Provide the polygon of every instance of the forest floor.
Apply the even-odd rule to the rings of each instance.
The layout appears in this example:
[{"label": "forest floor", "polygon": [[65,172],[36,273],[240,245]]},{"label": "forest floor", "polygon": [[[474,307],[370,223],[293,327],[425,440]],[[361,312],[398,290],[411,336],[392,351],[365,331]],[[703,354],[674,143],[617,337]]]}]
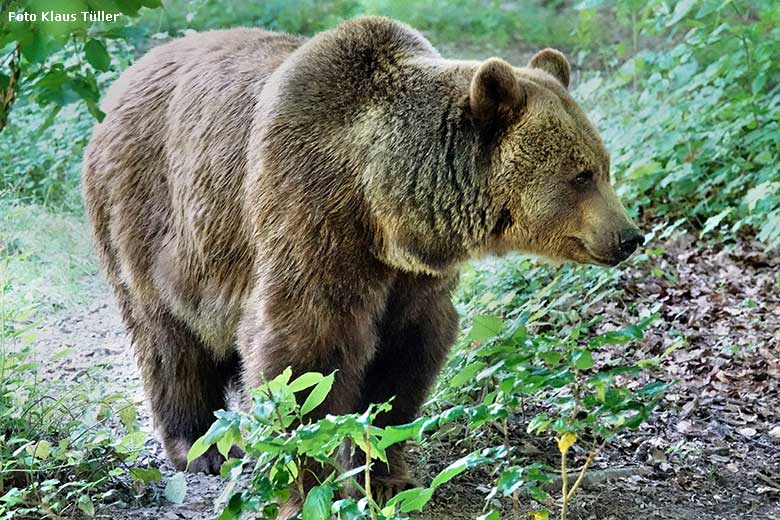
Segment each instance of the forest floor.
[{"label": "forest floor", "polygon": [[[676,340],[684,340],[663,357],[661,379],[675,382],[648,423],[635,432],[622,434],[594,461],[594,484],[579,491],[567,518],[605,520],[668,519],[699,520],[776,520],[780,518],[780,275],[780,257],[763,253],[756,245],[743,241],[728,249],[699,244],[688,234],[664,244],[665,252],[653,261],[622,270],[623,297],[605,302],[590,311],[609,317],[600,326],[613,329],[629,321],[626,310],[659,306],[660,317],[631,353],[619,347],[602,355],[647,357],[662,356]],[[40,329],[35,349],[49,379],[76,380],[89,373],[106,394],[120,390],[143,402],[143,394],[128,339],[109,291],[102,283],[91,280],[84,285],[92,303],[84,307],[66,309],[47,317]],[[164,480],[174,473],[152,431],[146,406],[140,406],[144,429],[151,434],[139,464],[160,466],[165,478],[136,496],[129,487],[114,494],[98,509],[98,518],[129,519],[213,519],[214,503],[223,485],[219,477],[187,474],[188,490],[183,504],[168,503],[163,494]],[[476,518],[481,512],[490,476],[477,470],[465,473],[438,491],[431,505],[418,518],[447,519]],[[410,461],[422,482],[474,447],[462,431],[412,447]],[[521,414],[511,422],[512,442],[535,460],[557,465],[557,450],[542,439],[527,435]],[[47,363],[44,359],[69,346],[75,350],[70,356]],[[503,518],[511,518],[511,503],[503,500],[491,506],[501,509]],[[524,519],[531,502],[521,499],[520,517]],[[574,465],[581,464],[584,455],[580,453]]]}]

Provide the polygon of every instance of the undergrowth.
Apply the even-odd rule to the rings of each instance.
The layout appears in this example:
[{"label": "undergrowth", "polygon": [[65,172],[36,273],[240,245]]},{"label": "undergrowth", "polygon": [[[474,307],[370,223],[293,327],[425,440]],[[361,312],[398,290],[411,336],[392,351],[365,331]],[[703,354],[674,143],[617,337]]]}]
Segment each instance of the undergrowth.
[{"label": "undergrowth", "polygon": [[[304,519],[402,518],[425,507],[440,487],[470,468],[482,467],[495,477],[486,487],[482,519],[519,518],[519,500],[534,499],[533,519],[564,517],[578,486],[578,477],[567,478],[574,450],[583,471],[613,437],[646,421],[666,387],[653,379],[660,359],[634,359],[630,348],[652,324],[653,315],[639,315],[622,329],[601,334],[586,307],[620,294],[616,272],[590,267],[547,268],[517,257],[477,263],[466,271],[456,299],[464,329],[423,416],[411,424],[380,429],[371,424],[392,402],[355,414],[307,422],[304,416],[326,395],[333,374],[281,375],[255,391],[252,410],[221,412],[209,433],[193,448],[192,455],[214,443],[224,452],[232,444],[242,445],[248,456],[229,460],[221,470],[228,483],[221,498],[221,518],[238,518],[245,513],[270,519],[291,492],[300,492],[300,469],[312,458],[324,467],[323,477],[304,502]],[[780,246],[780,181],[776,165],[780,156],[780,4],[766,0],[729,0],[532,2],[452,1],[444,5],[387,0],[319,2],[265,2],[260,10],[239,2],[169,2],[163,10],[148,11],[121,35],[129,44],[110,48],[114,61],[93,78],[95,89],[127,65],[133,49],[148,45],[141,35],[155,33],[160,40],[194,29],[236,25],[238,20],[265,27],[309,34],[361,13],[392,15],[420,28],[435,41],[490,42],[507,47],[521,40],[571,47],[578,64],[595,59],[604,70],[585,75],[573,94],[586,106],[611,153],[618,191],[634,216],[658,225],[649,235],[667,236],[678,228],[726,242],[739,233],[754,235],[769,248]],[[93,515],[100,495],[112,487],[160,480],[157,468],[132,468],[133,458],[143,442],[132,403],[122,395],[101,396],[90,379],[54,384],[40,378],[32,334],[39,310],[55,310],[70,303],[80,281],[96,272],[82,228],[50,211],[80,215],[79,162],[94,120],[85,106],[70,104],[60,109],[35,104],[34,86],[29,98],[17,99],[9,123],[0,136],[2,310],[0,336],[0,519],[31,515]],[[365,468],[341,468],[335,455],[345,439],[377,464],[391,445],[408,441],[425,445],[455,426],[477,439],[469,452],[418,488],[401,493],[385,506],[374,502]],[[521,422],[526,435],[538,435],[561,454],[554,463],[526,458],[511,442],[511,426]],[[616,18],[615,32],[629,39],[616,43],[605,37],[602,22]],[[618,362],[602,355],[605,347],[625,344],[626,355]],[[647,261],[660,251],[651,246],[634,261]],[[341,498],[345,487],[358,490],[358,498]],[[67,46],[54,60],[71,64]],[[550,488],[553,478],[565,483],[563,490]],[[180,479],[168,482],[173,494]]]}]

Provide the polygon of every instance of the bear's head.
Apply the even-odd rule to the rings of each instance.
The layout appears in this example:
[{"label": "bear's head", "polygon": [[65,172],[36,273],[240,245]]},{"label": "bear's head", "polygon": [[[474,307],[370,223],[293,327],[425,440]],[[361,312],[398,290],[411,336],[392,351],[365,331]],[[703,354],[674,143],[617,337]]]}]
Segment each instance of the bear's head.
[{"label": "bear's head", "polygon": [[526,68],[515,68],[503,60],[492,58],[480,64],[471,80],[469,102],[471,114],[494,143],[489,177],[491,198],[501,208],[485,252],[494,253],[520,251],[553,259],[612,266],[628,258],[643,242],[643,236],[627,214],[610,182],[610,159],[597,131],[568,92],[570,66],[564,55],[554,49],[545,49],[534,56]]}]

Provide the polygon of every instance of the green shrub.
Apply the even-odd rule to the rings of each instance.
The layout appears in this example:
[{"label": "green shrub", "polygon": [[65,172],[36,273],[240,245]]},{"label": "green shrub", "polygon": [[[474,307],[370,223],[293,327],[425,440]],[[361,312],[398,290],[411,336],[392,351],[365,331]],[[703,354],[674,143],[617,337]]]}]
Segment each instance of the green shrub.
[{"label": "green shrub", "polygon": [[581,85],[576,94],[588,105],[612,155],[620,193],[635,211],[640,209],[646,218],[684,218],[704,235],[717,230],[727,237],[746,227],[756,229],[759,238],[772,248],[780,245],[780,176],[777,169],[780,150],[780,62],[776,58],[780,42],[780,4],[768,1],[742,2],[680,1],[675,9],[663,10],[647,20],[643,29],[679,41],[667,49],[641,51],[624,63],[612,78],[596,75]]},{"label": "green shrub", "polygon": [[[514,262],[506,261],[471,272],[459,299],[461,308],[471,313],[469,330],[460,339],[423,416],[410,424],[384,428],[372,426],[375,416],[392,406],[392,401],[362,413],[307,421],[304,415],[322,402],[333,381],[333,375],[305,374],[294,380],[289,370],[254,391],[251,411],[218,412],[218,420],[190,451],[191,460],[214,444],[226,455],[234,443],[247,451],[243,459],[227,459],[221,474],[230,481],[221,498],[223,520],[249,513],[259,518],[274,518],[281,503],[304,486],[299,478],[307,464],[322,465],[323,480],[307,494],[303,518],[324,520],[331,517],[396,519],[423,509],[439,488],[471,467],[487,467],[495,479],[484,496],[487,509],[494,498],[508,497],[517,506],[521,492],[539,502],[538,517],[549,516],[553,501],[545,487],[558,473],[565,474],[568,449],[576,442],[586,445],[589,454],[583,474],[604,445],[625,429],[635,429],[645,422],[667,386],[649,377],[660,360],[631,360],[628,354],[618,359],[602,360],[600,352],[608,345],[624,345],[641,339],[655,316],[646,316],[624,329],[597,334],[592,331],[599,318],[583,323],[577,313],[586,311],[580,301],[598,302],[601,297],[615,295],[616,278],[612,272],[571,266],[555,272],[520,262],[521,281],[511,271]],[[469,454],[454,461],[424,486],[402,492],[384,506],[372,502],[364,467],[342,468],[336,455],[346,440],[378,463],[390,445],[408,441],[426,443],[455,423],[462,425],[478,443]],[[544,437],[560,448],[561,458],[557,468],[543,461],[528,460],[510,441],[508,424],[528,414],[527,433]],[[496,290],[509,289],[512,294],[486,299],[487,282]],[[358,490],[357,498],[339,498],[346,485]],[[577,485],[566,488],[566,504],[570,503]],[[498,519],[498,513],[493,510],[481,518]],[[313,388],[305,400],[295,394]],[[252,477],[248,486],[240,487],[247,473]],[[488,307],[494,314],[482,314]]]},{"label": "green shrub", "polygon": [[[104,395],[103,389],[108,386],[99,374],[88,371],[78,381],[66,383],[40,380],[39,367],[31,345],[35,338],[34,302],[24,305],[9,306],[5,296],[9,281],[3,277],[0,281],[0,519],[78,516],[78,511],[88,516],[95,516],[95,499],[111,488],[121,487],[127,475],[145,482],[159,477],[159,471],[153,468],[142,474],[127,469],[142,449],[146,436],[139,430],[135,404],[122,394]],[[48,360],[54,363],[70,354],[71,349],[63,349]],[[0,265],[0,273],[6,274],[7,256]]]}]

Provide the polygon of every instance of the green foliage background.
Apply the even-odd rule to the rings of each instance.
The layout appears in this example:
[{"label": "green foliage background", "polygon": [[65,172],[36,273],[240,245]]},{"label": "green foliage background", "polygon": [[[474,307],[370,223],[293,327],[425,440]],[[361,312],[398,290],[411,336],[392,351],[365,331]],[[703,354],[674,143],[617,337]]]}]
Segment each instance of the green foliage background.
[{"label": "green foliage background", "polygon": [[[0,4],[0,338],[0,519],[43,512],[94,514],[94,501],[124,478],[147,484],[162,478],[157,468],[131,467],[143,438],[123,396],[103,395],[78,386],[54,389],[38,385],[30,330],[49,312],[80,301],[84,280],[97,276],[83,221],[79,184],[81,156],[94,122],[102,117],[98,103],[102,92],[117,75],[148,48],[190,31],[249,25],[310,35],[356,15],[382,13],[418,27],[450,57],[526,56],[545,45],[565,49],[575,69],[574,96],[586,107],[610,150],[615,181],[629,211],[642,222],[652,240],[682,229],[730,245],[739,236],[755,237],[769,250],[780,246],[780,3],[769,0],[538,0],[516,1],[468,0],[425,1],[393,0],[272,0],[268,2],[156,0],[3,0]],[[659,360],[628,360],[618,367],[599,364],[600,349],[607,344],[639,340],[653,316],[638,316],[618,334],[595,336],[592,323],[582,321],[583,305],[621,294],[615,272],[589,267],[541,268],[528,260],[512,257],[475,264],[466,270],[456,299],[465,327],[424,418],[403,429],[373,430],[371,413],[344,417],[290,431],[288,419],[299,417],[302,404],[295,401],[296,380],[281,378],[257,393],[255,410],[222,414],[200,446],[242,443],[250,454],[262,455],[248,490],[226,489],[223,519],[249,511],[272,518],[279,500],[296,487],[295,460],[313,455],[328,465],[337,443],[322,440],[348,438],[374,446],[374,454],[403,439],[424,439],[454,421],[467,425],[485,447],[455,461],[434,481],[397,499],[389,511],[367,502],[336,502],[344,518],[402,515],[424,505],[439,485],[474,466],[491,464],[497,476],[490,495],[513,498],[520,488],[540,501],[539,516],[549,502],[540,487],[555,469],[521,459],[484,425],[505,427],[522,399],[546,410],[527,425],[530,433],[560,438],[568,432],[598,444],[646,419],[665,387],[652,383],[628,392],[625,379],[654,370]],[[116,24],[8,22],[7,13],[97,9],[124,14]],[[326,518],[336,488],[356,474],[340,479],[336,469],[308,500],[310,518]],[[237,458],[222,469],[233,485],[252,465]],[[70,408],[85,411],[74,420],[53,396],[68,395]],[[649,261],[659,251],[650,247],[633,262]],[[178,497],[180,481],[171,480],[169,486]],[[488,510],[482,518],[494,520],[499,513]]]}]

